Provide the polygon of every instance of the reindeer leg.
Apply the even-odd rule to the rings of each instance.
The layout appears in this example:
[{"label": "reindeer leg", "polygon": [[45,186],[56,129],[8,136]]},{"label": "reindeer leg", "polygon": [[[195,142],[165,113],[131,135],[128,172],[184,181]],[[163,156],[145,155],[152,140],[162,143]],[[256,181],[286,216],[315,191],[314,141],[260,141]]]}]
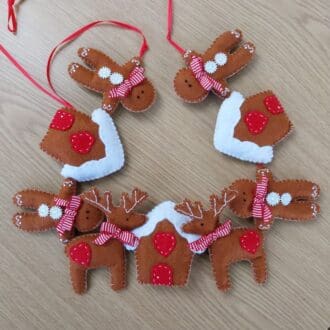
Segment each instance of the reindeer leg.
[{"label": "reindeer leg", "polygon": [[231,286],[229,272],[230,262],[225,259],[223,254],[221,250],[219,248],[218,252],[217,249],[213,247],[212,246],[209,250],[211,263],[212,265],[213,271],[218,289],[222,291],[227,291]]},{"label": "reindeer leg", "polygon": [[257,283],[265,283],[265,282],[267,278],[267,271],[265,254],[263,253],[262,255],[256,258],[251,260],[251,264],[254,271],[254,276]]},{"label": "reindeer leg", "polygon": [[76,263],[70,262],[70,270],[71,280],[74,291],[78,294],[82,294],[86,291],[87,287],[86,268],[82,267]]},{"label": "reindeer leg", "polygon": [[126,287],[126,263],[124,255],[123,258],[121,258],[114,264],[110,266],[111,274],[111,287],[114,291],[118,291]]}]

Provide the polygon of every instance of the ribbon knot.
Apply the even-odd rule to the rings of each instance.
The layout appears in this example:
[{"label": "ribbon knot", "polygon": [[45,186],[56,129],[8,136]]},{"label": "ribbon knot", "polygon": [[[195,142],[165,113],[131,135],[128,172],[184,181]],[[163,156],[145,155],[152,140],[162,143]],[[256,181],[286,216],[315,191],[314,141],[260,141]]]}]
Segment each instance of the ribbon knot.
[{"label": "ribbon knot", "polygon": [[128,96],[131,92],[133,88],[141,83],[145,80],[144,72],[144,68],[139,66],[134,68],[134,70],[130,73],[129,77],[122,82],[119,86],[111,89],[108,94],[109,98],[124,98]]},{"label": "ribbon knot", "polygon": [[189,65],[189,67],[192,71],[195,77],[199,82],[203,88],[204,90],[209,91],[213,89],[215,90],[219,93],[224,96],[227,92],[227,91],[222,85],[222,84],[217,81],[213,78],[205,71],[204,67],[204,63],[202,58],[193,55]]},{"label": "ribbon knot", "polygon": [[9,31],[15,33],[17,30],[17,22],[15,8],[15,0],[9,0],[7,1],[8,13],[8,20],[7,27]]},{"label": "ribbon knot", "polygon": [[102,245],[109,241],[109,240],[113,238],[119,240],[121,243],[129,245],[136,248],[138,246],[139,242],[139,238],[129,231],[125,231],[121,229],[116,225],[108,222],[103,222],[100,229],[100,233],[96,239],[95,238],[94,243],[97,245]]},{"label": "ribbon knot", "polygon": [[57,225],[56,229],[59,235],[61,236],[63,235],[65,231],[71,231],[79,208],[81,203],[81,200],[79,196],[72,196],[70,200],[69,201],[59,198],[55,198],[55,205],[60,207],[64,207],[64,213],[59,222]]},{"label": "ribbon knot", "polygon": [[189,247],[192,252],[197,253],[201,253],[205,252],[206,249],[219,238],[227,236],[231,231],[231,220],[228,219],[227,221],[218,227],[212,232],[206,235],[201,236],[199,239],[193,242],[189,243]]},{"label": "ribbon knot", "polygon": [[272,218],[272,215],[270,207],[266,204],[266,197],[268,189],[268,185],[269,181],[268,177],[263,173],[262,174],[260,182],[257,182],[256,187],[256,191],[255,196],[253,201],[252,214],[253,217],[262,219],[265,223],[269,222]]}]

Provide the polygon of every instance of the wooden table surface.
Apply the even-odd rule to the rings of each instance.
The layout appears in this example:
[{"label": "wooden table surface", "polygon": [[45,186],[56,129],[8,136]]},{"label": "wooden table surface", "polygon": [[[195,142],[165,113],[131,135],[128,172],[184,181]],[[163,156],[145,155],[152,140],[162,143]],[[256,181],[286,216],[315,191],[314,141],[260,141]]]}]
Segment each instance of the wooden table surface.
[{"label": "wooden table surface", "polygon": [[[0,329],[153,329],[327,329],[330,325],[330,218],[329,188],[330,100],[329,60],[330,56],[330,2],[326,0],[230,0],[176,0],[174,38],[185,47],[203,51],[223,31],[236,28],[242,29],[246,40],[254,41],[258,54],[250,66],[230,81],[232,88],[248,95],[267,89],[275,90],[295,126],[294,133],[278,147],[271,168],[278,178],[306,178],[321,184],[321,214],[316,221],[304,224],[277,221],[267,236],[266,244],[269,274],[268,283],[263,286],[255,285],[249,263],[242,263],[232,268],[233,290],[226,294],[217,291],[207,256],[195,256],[188,286],[184,288],[164,288],[139,285],[135,279],[136,273],[133,255],[129,255],[127,289],[115,294],[110,288],[106,269],[89,272],[89,292],[82,297],[73,293],[69,277],[68,261],[54,233],[30,234],[18,231],[10,220],[17,209],[11,202],[12,195],[21,188],[33,187],[56,192],[61,182],[60,165],[40,150],[38,145],[58,105],[35,88],[0,54],[0,114],[1,120],[0,141],[0,206],[1,210],[0,233]],[[102,189],[111,188],[117,198],[121,192],[137,186],[148,191],[152,199],[143,210],[147,211],[160,202],[168,199],[179,201],[185,197],[207,201],[209,194],[216,192],[236,178],[254,177],[255,167],[219,154],[212,145],[214,127],[220,101],[212,96],[199,105],[183,104],[174,93],[172,81],[176,72],[183,64],[179,54],[165,41],[166,23],[166,1],[141,0],[91,1],[85,0],[21,1],[18,13],[19,29],[16,37],[6,30],[6,1],[0,1],[0,40],[37,80],[45,84],[45,62],[52,47],[75,29],[94,19],[117,19],[133,23],[143,29],[150,44],[150,50],[145,57],[146,72],[157,88],[158,100],[151,110],[143,114],[133,114],[121,109],[114,116],[126,150],[127,164],[121,172],[93,183]],[[100,105],[101,97],[82,88],[67,75],[67,64],[79,60],[75,51],[82,46],[94,47],[110,54],[121,63],[138,53],[140,39],[136,34],[107,26],[102,26],[90,31],[60,52],[53,64],[52,75],[57,91],[80,110],[88,114]],[[83,190],[91,185],[83,184]]]}]

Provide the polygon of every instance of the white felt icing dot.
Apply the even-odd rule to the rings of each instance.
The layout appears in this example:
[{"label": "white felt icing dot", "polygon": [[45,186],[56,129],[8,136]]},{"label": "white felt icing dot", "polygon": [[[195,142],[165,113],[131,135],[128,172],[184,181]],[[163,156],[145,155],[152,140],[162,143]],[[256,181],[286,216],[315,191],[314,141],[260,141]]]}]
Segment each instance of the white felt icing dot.
[{"label": "white felt icing dot", "polygon": [[38,215],[41,217],[47,217],[49,213],[49,207],[45,204],[41,204],[38,209]]},{"label": "white felt icing dot", "polygon": [[280,195],[276,192],[272,192],[267,195],[266,200],[268,204],[268,205],[273,206],[275,206],[279,204],[280,200]]},{"label": "white felt icing dot", "polygon": [[110,68],[104,66],[100,68],[98,72],[98,76],[103,79],[106,79],[110,77],[111,73],[111,72]]},{"label": "white felt icing dot", "polygon": [[124,79],[122,74],[118,73],[119,72],[115,72],[110,75],[110,82],[114,85],[118,85],[122,83]]},{"label": "white felt icing dot", "polygon": [[292,199],[292,197],[290,193],[283,193],[281,196],[281,203],[285,206],[289,205],[291,203]]},{"label": "white felt icing dot", "polygon": [[218,66],[222,66],[226,64],[227,62],[227,55],[224,53],[219,52],[221,53],[217,53],[214,58],[215,61]]},{"label": "white felt icing dot", "polygon": [[58,206],[53,206],[52,208],[51,206],[49,213],[50,217],[54,220],[59,220],[62,216],[62,209]]},{"label": "white felt icing dot", "polygon": [[217,66],[216,62],[212,61],[207,61],[204,65],[204,69],[207,73],[211,74],[215,72],[216,72],[217,68]]}]

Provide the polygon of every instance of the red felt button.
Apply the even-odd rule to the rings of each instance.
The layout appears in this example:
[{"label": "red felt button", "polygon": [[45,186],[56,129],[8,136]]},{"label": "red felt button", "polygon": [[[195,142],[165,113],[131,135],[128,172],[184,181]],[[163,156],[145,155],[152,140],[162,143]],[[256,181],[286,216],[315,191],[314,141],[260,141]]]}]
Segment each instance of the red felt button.
[{"label": "red felt button", "polygon": [[91,149],[95,141],[95,140],[94,136],[90,133],[86,131],[81,131],[71,135],[70,140],[71,138],[71,144],[73,149],[78,153],[84,154],[88,153]]},{"label": "red felt button", "polygon": [[88,243],[82,242],[81,243],[74,245],[70,248],[69,253],[71,260],[83,266],[87,267],[90,265],[91,257],[91,248]]},{"label": "red felt button", "polygon": [[264,103],[268,111],[274,115],[279,114],[284,112],[284,109],[278,99],[275,95],[271,95],[266,97],[265,96]]},{"label": "red felt button", "polygon": [[58,110],[52,120],[51,125],[50,123],[50,128],[63,131],[70,129],[72,127],[74,120],[74,116],[70,113],[63,110]]},{"label": "red felt button", "polygon": [[153,240],[154,246],[157,251],[163,256],[166,257],[171,254],[171,253],[175,247],[176,243],[176,239],[173,233],[165,232],[161,232],[154,235]]},{"label": "red felt button", "polygon": [[263,131],[266,126],[268,122],[268,117],[266,116],[262,113],[258,111],[252,111],[245,114],[244,120],[247,126],[250,133],[255,134],[259,134]]},{"label": "red felt button", "polygon": [[156,264],[152,269],[152,284],[157,285],[164,285],[169,286],[173,285],[173,271],[171,267],[167,264]]},{"label": "red felt button", "polygon": [[246,230],[242,236],[241,235],[239,239],[240,241],[240,245],[242,249],[247,251],[248,252],[253,254],[256,253],[257,250],[260,245],[260,237],[258,233],[254,230]]}]

